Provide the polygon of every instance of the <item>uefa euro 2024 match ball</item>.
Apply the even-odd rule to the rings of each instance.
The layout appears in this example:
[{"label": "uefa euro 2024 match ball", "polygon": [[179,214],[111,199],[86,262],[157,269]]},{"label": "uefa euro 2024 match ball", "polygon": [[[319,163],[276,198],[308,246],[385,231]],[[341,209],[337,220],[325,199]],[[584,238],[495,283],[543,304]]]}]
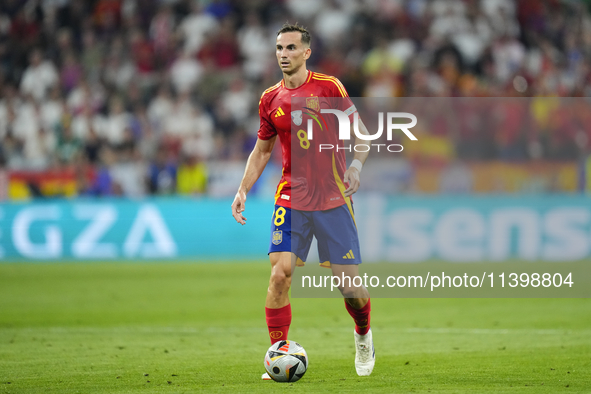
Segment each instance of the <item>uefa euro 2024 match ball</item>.
[{"label": "uefa euro 2024 match ball", "polygon": [[271,346],[265,354],[264,365],[267,372],[272,379],[278,382],[294,382],[302,378],[307,370],[308,364],[308,359],[306,351],[301,345],[296,342],[288,340],[283,340],[277,342]]}]

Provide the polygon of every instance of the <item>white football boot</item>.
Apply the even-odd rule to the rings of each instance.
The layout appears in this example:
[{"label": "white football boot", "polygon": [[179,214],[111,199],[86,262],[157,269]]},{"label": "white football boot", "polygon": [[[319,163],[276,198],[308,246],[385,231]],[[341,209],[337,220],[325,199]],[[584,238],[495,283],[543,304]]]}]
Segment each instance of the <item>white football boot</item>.
[{"label": "white football boot", "polygon": [[360,335],[354,331],[356,353],[355,360],[355,366],[358,376],[368,376],[372,373],[375,363],[375,351],[373,343],[371,327],[366,335]]},{"label": "white football boot", "polygon": [[262,380],[272,380],[272,378],[267,374],[269,373],[265,373],[263,374],[262,375]]}]

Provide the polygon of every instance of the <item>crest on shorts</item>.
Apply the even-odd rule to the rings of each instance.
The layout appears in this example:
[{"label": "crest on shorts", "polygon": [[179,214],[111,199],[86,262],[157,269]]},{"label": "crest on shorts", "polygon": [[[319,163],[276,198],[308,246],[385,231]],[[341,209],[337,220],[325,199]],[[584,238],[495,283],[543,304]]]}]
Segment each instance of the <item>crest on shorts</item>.
[{"label": "crest on shorts", "polygon": [[293,111],[291,112],[291,116],[292,120],[295,125],[300,126],[302,123],[302,110],[296,110],[298,111]]},{"label": "crest on shorts", "polygon": [[272,243],[275,245],[279,245],[282,241],[282,230],[277,230],[272,233]]},{"label": "crest on shorts", "polygon": [[314,111],[318,111],[320,110],[319,99],[318,97],[308,97],[310,98],[306,98],[306,107]]}]

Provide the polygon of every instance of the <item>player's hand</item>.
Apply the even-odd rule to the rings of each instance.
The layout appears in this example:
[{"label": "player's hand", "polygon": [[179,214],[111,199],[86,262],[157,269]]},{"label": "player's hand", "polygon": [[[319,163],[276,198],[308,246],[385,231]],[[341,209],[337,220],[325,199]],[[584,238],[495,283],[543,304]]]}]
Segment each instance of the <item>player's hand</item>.
[{"label": "player's hand", "polygon": [[244,225],[247,219],[241,214],[245,209],[246,193],[240,190],[237,193],[231,206],[232,210],[232,214],[235,220],[240,224]]},{"label": "player's hand", "polygon": [[349,197],[355,193],[358,189],[360,185],[360,173],[358,169],[354,167],[349,167],[346,171],[344,175],[344,182],[349,184],[348,188],[344,192],[345,197]]}]

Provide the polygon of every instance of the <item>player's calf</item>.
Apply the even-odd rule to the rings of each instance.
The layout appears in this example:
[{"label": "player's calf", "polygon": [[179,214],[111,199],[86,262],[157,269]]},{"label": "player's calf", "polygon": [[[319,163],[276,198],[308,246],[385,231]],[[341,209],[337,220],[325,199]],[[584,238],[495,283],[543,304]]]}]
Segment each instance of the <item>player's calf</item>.
[{"label": "player's calf", "polygon": [[270,341],[274,343],[281,340],[286,340],[291,322],[291,307],[289,301],[288,293],[291,283],[291,253],[286,252],[270,253],[270,258],[272,267],[267,296],[265,312]]}]

